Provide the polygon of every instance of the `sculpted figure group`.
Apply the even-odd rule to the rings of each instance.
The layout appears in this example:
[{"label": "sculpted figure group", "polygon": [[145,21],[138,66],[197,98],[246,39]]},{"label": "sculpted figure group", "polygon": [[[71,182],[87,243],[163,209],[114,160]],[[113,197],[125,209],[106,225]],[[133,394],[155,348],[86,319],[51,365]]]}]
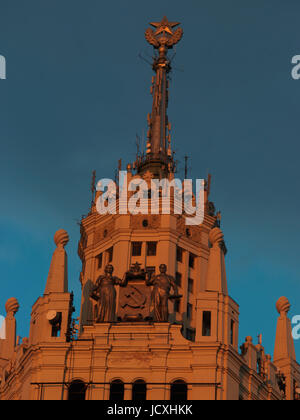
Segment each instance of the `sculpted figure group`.
[{"label": "sculpted figure group", "polygon": [[[91,293],[91,298],[97,302],[96,305],[95,322],[99,323],[115,321],[116,307],[116,297],[115,284],[125,288],[128,283],[128,277],[133,271],[129,271],[124,274],[123,279],[113,276],[114,267],[109,263],[105,268],[105,274],[100,276],[97,280],[96,284]],[[178,294],[178,288],[173,277],[167,274],[167,267],[165,264],[161,264],[159,268],[160,274],[156,275],[148,272],[146,274],[146,285],[152,287],[150,311],[155,322],[168,322],[169,315],[168,306],[168,299],[178,299],[182,297]],[[137,265],[132,269],[137,272]],[[173,294],[170,294],[171,290],[173,290]]]}]

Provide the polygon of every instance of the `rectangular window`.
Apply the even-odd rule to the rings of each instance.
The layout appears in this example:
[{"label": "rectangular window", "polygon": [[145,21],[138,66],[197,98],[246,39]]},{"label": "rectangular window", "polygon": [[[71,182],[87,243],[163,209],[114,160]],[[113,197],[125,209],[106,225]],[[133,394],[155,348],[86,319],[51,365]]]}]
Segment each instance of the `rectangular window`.
[{"label": "rectangular window", "polygon": [[183,249],[179,247],[177,247],[177,261],[182,263],[183,259]]},{"label": "rectangular window", "polygon": [[103,253],[100,254],[96,257],[97,261],[97,265],[98,269],[102,268],[103,258]]},{"label": "rectangular window", "polygon": [[112,247],[107,250],[108,256],[108,263],[111,263],[113,260],[113,247]]},{"label": "rectangular window", "polygon": [[62,314],[61,312],[57,312],[55,319],[54,318],[51,322],[52,328],[51,336],[56,338],[60,337],[61,330]]},{"label": "rectangular window", "polygon": [[147,242],[147,256],[156,256],[157,248],[157,242]]},{"label": "rectangular window", "polygon": [[230,344],[233,345],[234,343],[234,335],[235,323],[232,319],[231,321],[230,336]]},{"label": "rectangular window", "polygon": [[189,267],[193,269],[194,269],[195,265],[195,261],[196,257],[194,254],[190,253],[189,256]]},{"label": "rectangular window", "polygon": [[175,300],[174,305],[174,312],[179,313],[180,313],[180,299],[176,299],[178,300]]},{"label": "rectangular window", "polygon": [[176,285],[180,287],[181,287],[182,283],[182,274],[178,272],[176,272],[175,281]]},{"label": "rectangular window", "polygon": [[142,248],[142,242],[132,242],[132,256],[141,256]]},{"label": "rectangular window", "polygon": [[203,312],[202,329],[202,336],[207,337],[211,336],[211,312],[209,311],[205,311]]},{"label": "rectangular window", "polygon": [[190,319],[192,318],[193,310],[193,305],[189,303],[187,305],[187,318]]},{"label": "rectangular window", "polygon": [[194,289],[194,283],[193,279],[189,278],[188,281],[188,291],[189,293],[193,293]]}]

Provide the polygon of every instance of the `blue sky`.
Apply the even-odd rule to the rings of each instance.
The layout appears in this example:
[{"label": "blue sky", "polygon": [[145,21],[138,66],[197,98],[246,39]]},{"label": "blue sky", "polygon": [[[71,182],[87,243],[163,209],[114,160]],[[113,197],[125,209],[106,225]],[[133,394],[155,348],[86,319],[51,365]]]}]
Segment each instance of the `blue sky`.
[{"label": "blue sky", "polygon": [[[0,0],[0,53],[7,59],[7,81],[0,80],[0,185],[1,189],[0,250],[1,286],[0,313],[4,314],[4,304],[12,296],[18,297],[21,307],[17,315],[19,336],[28,336],[31,306],[43,292],[54,247],[53,235],[60,227],[68,230],[71,239],[68,246],[69,262],[69,283],[76,296],[75,303],[78,310],[80,303],[80,262],[76,252],[79,235],[78,220],[89,211],[91,172],[96,168],[98,177],[113,177],[119,157],[126,163],[134,160],[136,132],[142,136],[146,129],[146,114],[151,111],[150,83],[152,75],[151,67],[137,57],[139,53],[151,55],[152,51],[143,38],[148,22],[159,20],[166,14],[170,20],[181,21],[185,36],[178,46],[170,90],[169,116],[172,126],[177,158],[182,161],[185,154],[190,156],[190,175],[194,178],[206,177],[209,171],[213,176],[211,198],[222,213],[222,225],[229,253],[226,258],[229,293],[240,305],[240,342],[248,335],[262,334],[267,353],[273,353],[277,315],[275,304],[279,296],[286,295],[292,303],[291,316],[300,314],[300,261],[297,235],[300,231],[299,156],[299,129],[300,81],[291,79],[292,57],[300,53],[299,0],[193,0],[111,1],[107,2],[70,0]],[[300,358],[300,341],[296,341],[296,352]],[[179,174],[183,175],[183,162]]]}]

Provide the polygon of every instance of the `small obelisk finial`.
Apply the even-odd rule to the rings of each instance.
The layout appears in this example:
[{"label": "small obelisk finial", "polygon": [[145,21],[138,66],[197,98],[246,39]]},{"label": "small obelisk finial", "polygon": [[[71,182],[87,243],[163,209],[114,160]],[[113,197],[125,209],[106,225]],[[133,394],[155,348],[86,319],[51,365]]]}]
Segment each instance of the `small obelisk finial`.
[{"label": "small obelisk finial", "polygon": [[5,307],[6,311],[6,317],[2,329],[3,336],[0,344],[0,359],[10,360],[13,355],[15,350],[16,342],[16,330],[17,326],[15,316],[19,309],[19,304],[17,298],[11,298],[7,300]]},{"label": "small obelisk finial", "polygon": [[276,308],[280,316],[279,316],[277,324],[276,336],[274,352],[274,362],[285,358],[290,358],[296,361],[294,342],[293,342],[291,321],[288,317],[288,313],[291,307],[289,300],[285,296],[279,298],[276,304]]},{"label": "small obelisk finial", "polygon": [[55,293],[68,293],[68,281],[67,260],[67,256],[66,252],[64,248],[68,244],[69,240],[69,235],[65,230],[61,229],[56,232],[54,237],[54,241],[57,247],[54,252],[52,258],[44,294]]}]

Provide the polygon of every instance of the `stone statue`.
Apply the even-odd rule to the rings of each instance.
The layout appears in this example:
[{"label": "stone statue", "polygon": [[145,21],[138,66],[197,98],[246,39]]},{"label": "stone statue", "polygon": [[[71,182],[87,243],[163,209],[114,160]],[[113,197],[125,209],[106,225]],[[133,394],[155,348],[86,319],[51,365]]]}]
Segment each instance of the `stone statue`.
[{"label": "stone statue", "polygon": [[112,265],[108,264],[105,268],[105,274],[98,277],[96,284],[91,293],[91,298],[97,301],[95,321],[98,323],[105,322],[114,322],[116,313],[116,296],[115,285],[118,285],[124,288],[127,284],[127,274],[126,272],[122,280],[112,275],[114,269]]},{"label": "stone statue", "polygon": [[[154,317],[154,321],[159,322],[168,322],[169,313],[168,310],[168,299],[178,299],[182,297],[182,296],[178,294],[178,288],[173,277],[167,274],[167,267],[164,263],[159,266],[160,274],[155,276],[151,273],[147,273],[147,277],[146,282],[147,286],[154,286],[151,297],[151,312],[153,312]],[[171,295],[170,294],[171,287],[173,290],[175,294]]]}]

